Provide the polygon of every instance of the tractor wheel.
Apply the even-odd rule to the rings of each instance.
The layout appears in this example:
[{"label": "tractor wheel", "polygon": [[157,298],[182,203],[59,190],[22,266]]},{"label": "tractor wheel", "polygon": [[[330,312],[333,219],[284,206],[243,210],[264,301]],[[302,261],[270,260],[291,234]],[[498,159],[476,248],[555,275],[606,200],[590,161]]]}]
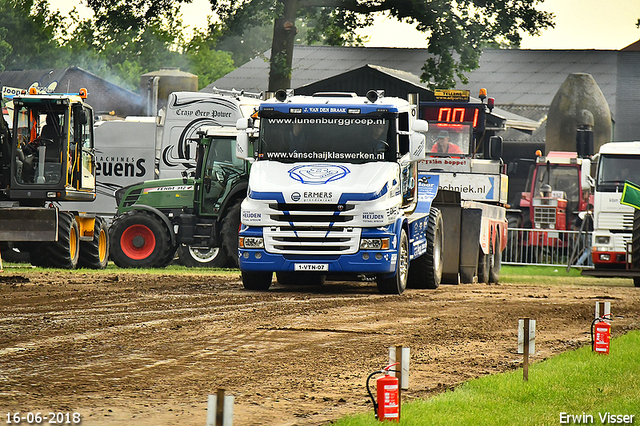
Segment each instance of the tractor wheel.
[{"label": "tractor wheel", "polygon": [[110,229],[111,247],[110,256],[116,265],[123,268],[154,268],[167,266],[172,261],[176,247],[172,246],[170,232],[161,220],[148,211],[133,210],[115,218]]},{"label": "tractor wheel", "polygon": [[444,228],[442,215],[439,209],[432,207],[429,216],[426,233],[427,245],[427,249],[425,253],[411,262],[408,284],[409,288],[426,289],[435,289],[439,287],[442,278],[443,260]]},{"label": "tractor wheel", "polygon": [[402,229],[400,235],[398,249],[395,276],[388,278],[377,278],[377,285],[378,289],[381,294],[402,294],[407,286],[409,267],[409,251],[407,234],[405,229]]},{"label": "tractor wheel", "polygon": [[32,255],[32,263],[37,266],[52,267],[66,269],[75,269],[78,265],[80,246],[80,238],[79,228],[74,216],[70,213],[60,211],[58,219],[58,241],[43,243],[45,244],[38,244]]},{"label": "tractor wheel", "polygon": [[105,269],[108,263],[109,255],[109,247],[108,228],[105,220],[100,217],[95,217],[94,234],[92,241],[87,242],[81,241],[80,243],[79,266],[81,267],[93,269]]},{"label": "tractor wheel", "polygon": [[244,288],[248,290],[264,291],[268,290],[271,285],[273,273],[260,271],[256,272],[251,272],[243,271],[241,274]]},{"label": "tractor wheel", "polygon": [[208,248],[209,249],[195,248],[190,246],[182,245],[178,247],[178,255],[179,263],[188,267],[198,267],[219,268],[224,266],[228,260],[228,256],[222,247]]},{"label": "tractor wheel", "polygon": [[221,235],[222,243],[222,247],[226,253],[230,262],[233,267],[237,268],[239,263],[238,256],[238,234],[241,221],[240,216],[242,199],[239,199],[232,203],[226,211],[222,219]]}]

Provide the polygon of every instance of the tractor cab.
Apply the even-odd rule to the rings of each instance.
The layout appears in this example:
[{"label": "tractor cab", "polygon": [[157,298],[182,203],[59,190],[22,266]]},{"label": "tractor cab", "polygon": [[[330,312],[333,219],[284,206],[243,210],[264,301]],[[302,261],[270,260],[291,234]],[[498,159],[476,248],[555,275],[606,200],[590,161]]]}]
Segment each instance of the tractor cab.
[{"label": "tractor cab", "polygon": [[8,199],[20,201],[24,205],[41,205],[47,201],[90,201],[95,199],[95,161],[92,108],[84,102],[86,90],[82,89],[79,94],[38,94],[34,92],[14,98],[14,113],[9,157],[10,165],[10,179],[3,179],[4,186],[9,185]]}]

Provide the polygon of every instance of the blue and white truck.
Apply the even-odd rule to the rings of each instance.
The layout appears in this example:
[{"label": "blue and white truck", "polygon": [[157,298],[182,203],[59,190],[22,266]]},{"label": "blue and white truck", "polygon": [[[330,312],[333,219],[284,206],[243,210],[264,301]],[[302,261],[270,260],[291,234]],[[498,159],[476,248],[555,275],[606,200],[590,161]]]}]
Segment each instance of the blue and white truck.
[{"label": "blue and white truck", "polygon": [[[355,280],[375,280],[381,293],[400,294],[407,288],[437,288],[444,277],[446,281],[470,281],[476,278],[480,256],[481,238],[491,238],[491,232],[482,234],[483,205],[480,201],[466,208],[458,190],[438,189],[443,173],[426,170],[419,172],[418,163],[432,156],[443,160],[446,155],[427,153],[427,142],[433,136],[428,121],[418,119],[418,99],[406,100],[384,96],[382,91],[370,91],[365,98],[349,93],[320,93],[313,96],[295,96],[291,91],[278,91],[275,98],[261,102],[258,113],[259,129],[251,119],[238,119],[237,157],[253,161],[247,195],[241,206],[241,229],[239,235],[239,262],[244,288],[254,290],[267,290],[271,285],[274,272],[282,285],[321,284],[326,279]],[[456,254],[455,280],[448,275],[445,256],[450,236],[438,202],[449,210],[456,210],[460,219],[456,226],[464,225],[461,212],[468,209],[478,216],[474,247],[471,277],[458,271],[462,257]],[[472,156],[473,149],[467,140],[465,153],[454,154],[462,160]],[[504,228],[506,233],[506,221],[503,210]]]}]

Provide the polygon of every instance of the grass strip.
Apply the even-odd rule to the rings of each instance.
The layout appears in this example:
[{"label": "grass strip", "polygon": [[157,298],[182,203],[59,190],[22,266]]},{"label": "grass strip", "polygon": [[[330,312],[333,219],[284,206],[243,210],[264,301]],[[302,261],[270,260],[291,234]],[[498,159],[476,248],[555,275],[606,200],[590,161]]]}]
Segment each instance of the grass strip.
[{"label": "grass strip", "polygon": [[[627,415],[628,424],[640,424],[640,331],[633,331],[612,340],[610,355],[595,354],[588,346],[530,365],[528,382],[523,381],[522,369],[472,380],[455,389],[426,400],[418,400],[403,405],[400,425],[475,425],[514,425],[607,424],[625,424],[623,415]],[[341,419],[333,424],[337,426],[362,426],[379,424],[371,410],[366,413]],[[607,417],[607,413],[618,417]]]}]

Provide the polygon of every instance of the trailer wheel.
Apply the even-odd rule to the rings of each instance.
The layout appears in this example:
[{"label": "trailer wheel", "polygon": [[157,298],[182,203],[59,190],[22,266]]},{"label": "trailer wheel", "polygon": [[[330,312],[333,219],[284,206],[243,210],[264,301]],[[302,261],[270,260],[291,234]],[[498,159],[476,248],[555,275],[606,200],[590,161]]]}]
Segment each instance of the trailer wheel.
[{"label": "trailer wheel", "polygon": [[395,275],[390,278],[377,278],[377,286],[380,293],[385,294],[402,294],[407,286],[409,267],[409,252],[407,232],[404,228],[401,231],[399,241]]},{"label": "trailer wheel", "polygon": [[492,249],[491,262],[489,273],[489,282],[491,283],[498,284],[501,266],[501,255],[500,251],[501,243],[500,232],[497,232],[495,240],[494,245]]},{"label": "trailer wheel", "polygon": [[326,279],[326,275],[314,273],[277,272],[276,272],[277,281],[280,285],[287,286],[319,286],[323,285]]},{"label": "trailer wheel", "polygon": [[188,267],[198,267],[219,268],[224,266],[228,259],[227,255],[222,247],[213,247],[206,249],[192,247],[184,245],[180,245],[178,248],[178,253],[179,263]]},{"label": "trailer wheel", "polygon": [[411,262],[408,284],[409,288],[426,289],[435,289],[439,287],[442,278],[443,258],[444,228],[442,215],[439,209],[432,207],[430,211],[429,218],[426,231],[427,247],[426,253]]},{"label": "trailer wheel", "polygon": [[222,246],[227,255],[229,260],[236,269],[239,263],[238,254],[238,234],[241,221],[240,216],[242,199],[238,199],[230,205],[224,214],[221,231]]},{"label": "trailer wheel", "polygon": [[171,245],[169,231],[160,220],[151,213],[146,211],[134,210],[115,218],[110,229],[111,245],[111,258],[117,266],[124,268],[150,268],[163,267],[170,263],[176,248]]},{"label": "trailer wheel", "polygon": [[105,220],[100,217],[95,217],[94,234],[92,241],[85,242],[81,240],[80,245],[79,261],[78,266],[93,269],[105,269],[108,263],[109,255],[109,247],[108,228]]},{"label": "trailer wheel", "polygon": [[256,272],[251,272],[243,271],[241,274],[244,288],[248,290],[264,291],[268,290],[271,285],[273,273],[260,271]]},{"label": "trailer wheel", "polygon": [[78,265],[80,247],[79,232],[79,228],[74,216],[70,213],[64,212],[60,212],[58,216],[58,241],[50,242],[34,245],[35,249],[32,253],[32,263],[37,266],[52,267],[66,269],[75,269]]}]

